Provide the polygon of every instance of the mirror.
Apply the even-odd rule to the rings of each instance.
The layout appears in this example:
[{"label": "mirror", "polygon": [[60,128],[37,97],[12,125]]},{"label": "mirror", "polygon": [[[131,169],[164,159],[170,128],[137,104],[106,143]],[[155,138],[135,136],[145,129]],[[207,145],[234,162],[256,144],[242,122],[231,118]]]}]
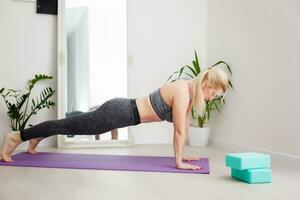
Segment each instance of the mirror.
[{"label": "mirror", "polygon": [[[120,0],[98,1],[96,0],[66,0],[59,1],[58,18],[59,22],[58,26],[59,54],[58,85],[60,98],[58,100],[58,104],[62,104],[58,111],[59,113],[59,118],[66,117],[75,116],[84,112],[89,112],[96,109],[109,99],[116,97],[127,97],[127,23],[126,0]],[[120,129],[116,129],[100,135],[58,135],[59,147],[73,147],[106,146],[127,145],[131,144],[128,127]]]}]

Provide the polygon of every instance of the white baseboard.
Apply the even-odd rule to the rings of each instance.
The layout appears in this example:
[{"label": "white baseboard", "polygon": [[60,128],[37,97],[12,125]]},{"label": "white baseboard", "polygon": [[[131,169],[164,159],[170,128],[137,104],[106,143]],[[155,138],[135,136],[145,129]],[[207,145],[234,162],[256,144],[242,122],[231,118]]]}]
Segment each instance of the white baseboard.
[{"label": "white baseboard", "polygon": [[298,156],[293,155],[274,151],[268,149],[260,148],[259,147],[242,144],[232,142],[214,137],[210,137],[210,145],[220,148],[224,150],[229,153],[240,152],[258,152],[267,154],[271,155],[272,161],[272,163],[275,163],[279,165],[291,165],[300,167],[300,157]]}]

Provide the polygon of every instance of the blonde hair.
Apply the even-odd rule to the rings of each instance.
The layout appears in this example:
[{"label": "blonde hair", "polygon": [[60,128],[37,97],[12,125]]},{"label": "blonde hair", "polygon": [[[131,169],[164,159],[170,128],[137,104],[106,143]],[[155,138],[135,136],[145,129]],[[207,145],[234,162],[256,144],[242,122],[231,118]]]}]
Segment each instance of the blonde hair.
[{"label": "blonde hair", "polygon": [[202,85],[204,81],[208,81],[208,84],[212,86],[214,88],[221,88],[225,94],[229,86],[227,74],[221,69],[217,67],[210,68],[210,67],[203,70],[191,81],[191,85],[195,94],[192,101],[193,102],[193,106],[196,111],[197,112],[202,115],[205,110],[206,105],[205,100],[203,96]]}]

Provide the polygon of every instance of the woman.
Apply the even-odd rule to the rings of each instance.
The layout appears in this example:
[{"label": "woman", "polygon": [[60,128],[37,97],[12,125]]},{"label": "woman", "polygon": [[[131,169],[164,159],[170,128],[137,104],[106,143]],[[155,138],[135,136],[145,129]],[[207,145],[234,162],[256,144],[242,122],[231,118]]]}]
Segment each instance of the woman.
[{"label": "woman", "polygon": [[196,170],[202,167],[182,162],[188,160],[199,160],[199,158],[191,157],[183,157],[183,151],[185,142],[188,132],[191,107],[193,106],[198,113],[203,113],[205,106],[205,101],[211,101],[215,96],[224,94],[228,88],[228,79],[226,73],[220,69],[215,67],[204,69],[196,78],[189,80],[178,80],[172,83],[165,85],[153,92],[148,96],[135,99],[125,98],[114,98],[107,101],[98,108],[91,112],[87,112],[74,116],[62,119],[46,121],[26,129],[8,134],[4,135],[3,146],[1,157],[6,162],[12,162],[11,155],[17,146],[24,141],[29,140],[29,146],[27,151],[30,153],[36,153],[35,148],[42,139],[56,134],[73,135],[92,135],[104,133],[114,129],[135,125],[142,123],[157,122],[166,120],[173,123],[174,131],[173,145],[175,157],[176,167],[180,169],[189,169]]},{"label": "woman", "polygon": [[[78,115],[84,113],[83,111],[76,110],[74,111],[68,112],[66,113],[66,117],[69,117]],[[112,131],[111,129],[111,139],[114,140],[118,140],[118,131],[117,129],[113,129]],[[94,106],[90,108],[89,108],[88,112],[95,110],[101,106],[102,105],[96,105],[98,106]],[[96,140],[100,140],[100,134],[95,134],[95,138]],[[73,137],[76,135],[68,135],[68,137]]]}]

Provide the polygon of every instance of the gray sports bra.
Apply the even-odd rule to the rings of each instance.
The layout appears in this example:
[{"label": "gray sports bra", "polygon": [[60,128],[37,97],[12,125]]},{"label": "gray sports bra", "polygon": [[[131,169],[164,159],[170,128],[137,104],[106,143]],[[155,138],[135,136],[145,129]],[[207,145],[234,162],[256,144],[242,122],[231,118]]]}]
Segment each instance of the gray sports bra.
[{"label": "gray sports bra", "polygon": [[172,107],[168,106],[164,100],[163,99],[160,93],[160,88],[158,88],[158,89],[151,93],[150,94],[149,96],[151,104],[154,110],[160,118],[160,119],[164,121],[165,120],[169,122],[173,122],[172,113]]}]

